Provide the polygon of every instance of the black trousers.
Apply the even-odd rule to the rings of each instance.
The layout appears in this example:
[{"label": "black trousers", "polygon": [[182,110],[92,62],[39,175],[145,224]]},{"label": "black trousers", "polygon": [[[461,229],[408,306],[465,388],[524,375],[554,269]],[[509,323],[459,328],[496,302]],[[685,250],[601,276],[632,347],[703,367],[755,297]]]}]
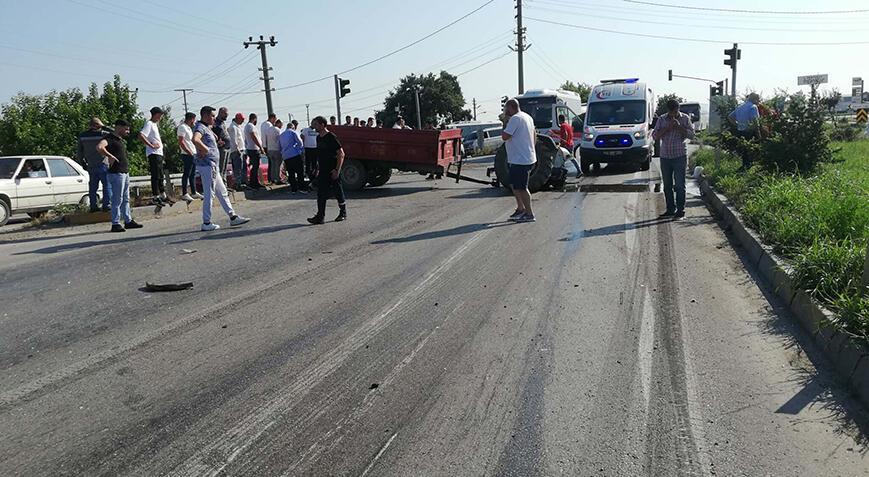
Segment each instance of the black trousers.
[{"label": "black trousers", "polygon": [[321,217],[325,216],[325,211],[327,200],[334,194],[342,211],[345,209],[345,197],[340,177],[336,180],[332,180],[328,172],[322,170],[322,174],[318,175],[317,179],[317,198],[318,210],[317,215]]},{"label": "black trousers", "polygon": [[246,150],[250,168],[250,173],[248,177],[248,184],[254,187],[259,187],[260,185],[259,181],[260,161],[261,153],[257,150]]},{"label": "black trousers", "polygon": [[[737,136],[746,140],[751,141],[756,137],[753,131],[745,130],[747,131],[737,131]],[[742,160],[742,168],[747,169],[751,167],[752,163],[751,159],[747,154],[743,153],[741,158]]]},{"label": "black trousers", "polygon": [[287,176],[292,192],[296,192],[299,191],[300,187],[304,186],[305,179],[303,159],[302,155],[298,155],[284,160],[284,165],[286,170]]},{"label": "black trousers", "polygon": [[155,196],[159,195],[165,192],[164,175],[164,160],[162,155],[152,154],[148,156],[151,181],[152,194]]},{"label": "black trousers", "polygon": [[316,177],[315,171],[317,171],[319,166],[318,162],[317,149],[315,148],[305,148],[304,154],[305,166],[305,173],[308,178],[310,182],[314,182]]}]

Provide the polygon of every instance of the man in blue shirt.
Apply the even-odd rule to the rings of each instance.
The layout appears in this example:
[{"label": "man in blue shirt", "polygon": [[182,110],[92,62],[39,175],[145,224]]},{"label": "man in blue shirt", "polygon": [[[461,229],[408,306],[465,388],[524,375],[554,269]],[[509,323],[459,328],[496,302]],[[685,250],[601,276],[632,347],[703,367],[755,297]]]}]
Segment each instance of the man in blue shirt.
[{"label": "man in blue shirt", "polygon": [[[758,136],[760,130],[759,123],[759,110],[757,105],[760,101],[760,96],[756,93],[750,93],[747,97],[745,102],[739,106],[729,115],[729,119],[737,124],[737,136],[750,141]],[[751,161],[747,155],[743,154],[742,160],[743,164],[742,168],[746,169],[750,167]]]},{"label": "man in blue shirt", "polygon": [[231,226],[237,226],[247,223],[249,219],[236,215],[230,202],[227,190],[219,170],[219,164],[220,156],[219,152],[218,139],[212,129],[215,121],[215,109],[209,106],[203,106],[200,111],[200,121],[196,123],[193,134],[193,142],[197,153],[194,162],[201,178],[204,197],[202,209],[203,220],[202,231],[213,231],[221,228],[216,224],[211,223],[211,215],[212,197],[216,194],[221,205],[229,217]]},{"label": "man in blue shirt", "polygon": [[300,135],[294,128],[293,122],[287,124],[286,130],[279,137],[280,151],[284,163],[291,189],[292,194],[296,194],[301,190],[302,193],[307,193],[307,187],[304,182],[304,161],[302,155],[304,151],[304,145]]}]

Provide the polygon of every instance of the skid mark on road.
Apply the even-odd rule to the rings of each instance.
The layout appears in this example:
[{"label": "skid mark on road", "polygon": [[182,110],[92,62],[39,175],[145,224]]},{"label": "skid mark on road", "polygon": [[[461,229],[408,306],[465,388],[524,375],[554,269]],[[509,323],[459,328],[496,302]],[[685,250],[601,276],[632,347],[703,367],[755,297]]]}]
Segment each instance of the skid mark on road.
[{"label": "skid mark on road", "polygon": [[[316,364],[301,372],[295,381],[278,392],[276,397],[246,416],[234,426],[202,447],[173,470],[171,475],[183,476],[206,475],[212,476],[218,474],[232,462],[272,426],[304,396],[347,361],[353,353],[357,351],[376,335],[393,323],[398,318],[395,313],[403,304],[419,295],[447,271],[477,242],[486,235],[486,230],[473,236],[457,249],[413,288],[399,297],[396,301],[376,316],[363,323],[355,332],[340,344],[326,353],[317,360]],[[212,464],[215,458],[221,459],[219,463]]]}]

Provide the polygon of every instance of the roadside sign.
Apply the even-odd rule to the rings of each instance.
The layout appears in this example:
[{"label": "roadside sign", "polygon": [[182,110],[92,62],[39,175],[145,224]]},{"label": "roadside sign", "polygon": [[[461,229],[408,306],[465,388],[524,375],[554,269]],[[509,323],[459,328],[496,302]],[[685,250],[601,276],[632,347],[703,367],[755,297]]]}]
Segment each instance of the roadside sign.
[{"label": "roadside sign", "polygon": [[855,118],[858,123],[866,123],[867,121],[867,116],[869,116],[866,109],[858,109],[856,113]]},{"label": "roadside sign", "polygon": [[823,84],[828,82],[828,74],[818,74],[816,75],[798,76],[798,85],[814,85]]},{"label": "roadside sign", "polygon": [[852,77],[852,86],[858,86],[862,87],[863,85],[863,81],[861,77]]}]

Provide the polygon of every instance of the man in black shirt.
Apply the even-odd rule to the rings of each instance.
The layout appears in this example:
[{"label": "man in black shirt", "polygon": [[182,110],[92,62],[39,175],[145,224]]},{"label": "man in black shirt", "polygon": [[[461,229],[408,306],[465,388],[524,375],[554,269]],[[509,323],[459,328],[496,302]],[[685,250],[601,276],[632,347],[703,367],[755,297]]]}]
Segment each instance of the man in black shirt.
[{"label": "man in black shirt", "polygon": [[319,163],[319,168],[317,176],[317,196],[318,210],[316,215],[307,219],[310,224],[324,224],[326,203],[333,191],[341,212],[334,221],[339,222],[347,218],[345,198],[340,178],[340,172],[344,159],[344,151],[336,135],[328,130],[326,120],[323,116],[318,116],[311,121],[313,126],[318,133],[317,148],[317,155]]},{"label": "man in black shirt", "polygon": [[100,119],[94,116],[90,121],[88,130],[80,134],[78,139],[77,158],[82,165],[86,168],[89,174],[89,203],[91,212],[98,212],[100,204],[97,199],[98,188],[102,185],[102,208],[104,212],[109,210],[110,189],[107,179],[108,166],[104,157],[97,151],[96,146],[108,133]]},{"label": "man in black shirt", "polygon": [[[126,147],[126,139],[129,134],[130,126],[126,121],[118,119],[114,125],[114,132],[109,134],[97,144],[97,150],[109,161],[107,178],[111,186],[111,213],[112,225],[111,232],[124,232],[128,229],[143,228],[132,219],[129,201],[129,166]],[[125,226],[120,226],[120,218],[122,212],[124,214]]]}]

